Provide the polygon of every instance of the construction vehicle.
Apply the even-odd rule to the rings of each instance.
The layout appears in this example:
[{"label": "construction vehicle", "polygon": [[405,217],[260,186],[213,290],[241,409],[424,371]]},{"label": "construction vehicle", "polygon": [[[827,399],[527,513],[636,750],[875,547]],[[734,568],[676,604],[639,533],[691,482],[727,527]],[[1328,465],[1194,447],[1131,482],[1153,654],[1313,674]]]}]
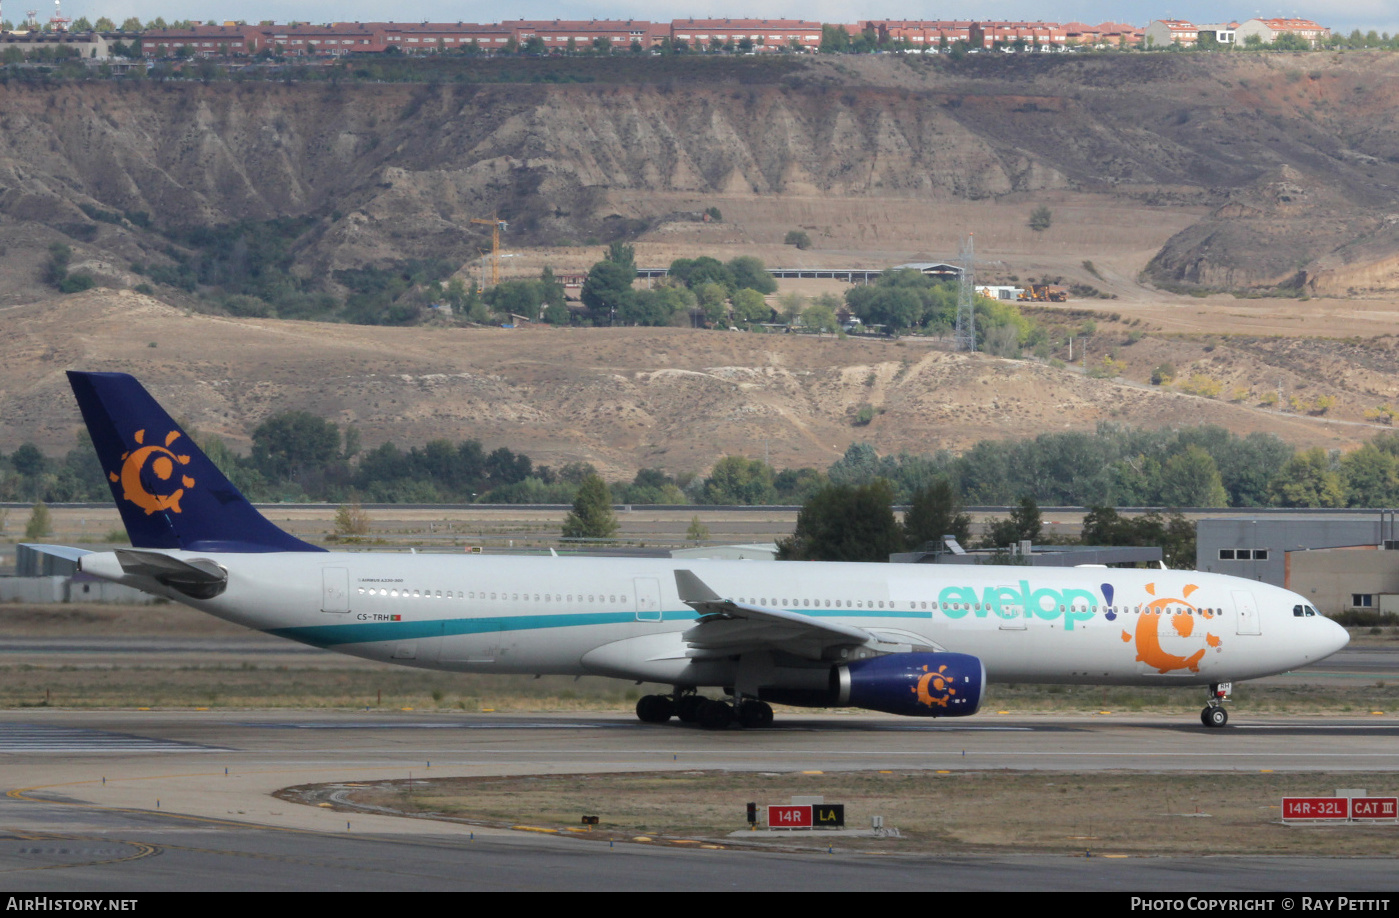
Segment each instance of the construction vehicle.
[{"label": "construction vehicle", "polygon": [[1066,302],[1069,298],[1069,292],[1067,288],[1059,285],[1043,284],[1032,284],[1017,296],[1018,301],[1027,302]]}]

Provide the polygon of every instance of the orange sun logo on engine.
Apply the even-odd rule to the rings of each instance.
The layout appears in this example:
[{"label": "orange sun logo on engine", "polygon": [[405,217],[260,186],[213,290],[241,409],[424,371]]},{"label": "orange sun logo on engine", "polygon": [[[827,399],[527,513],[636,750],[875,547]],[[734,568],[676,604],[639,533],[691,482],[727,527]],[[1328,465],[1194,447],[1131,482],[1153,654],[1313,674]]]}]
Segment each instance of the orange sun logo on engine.
[{"label": "orange sun logo on engine", "polygon": [[[1163,639],[1174,649],[1189,651],[1198,624],[1204,629],[1215,616],[1212,610],[1195,607],[1186,599],[1199,588],[1191,583],[1183,588],[1181,598],[1156,598],[1141,608],[1136,626],[1135,636],[1126,630],[1122,631],[1122,641],[1131,643],[1135,638],[1137,653],[1136,660],[1156,670],[1161,674],[1182,670],[1198,673],[1200,663],[1208,648],[1218,649],[1221,645],[1221,639],[1212,632],[1205,631],[1203,642],[1206,646],[1200,647],[1187,655],[1171,652],[1163,646]],[[1147,592],[1155,597],[1155,583],[1146,585]],[[1162,629],[1161,624],[1164,619],[1169,625],[1169,629]]]},{"label": "orange sun logo on engine", "polygon": [[[183,485],[167,493],[154,493],[145,486],[149,480],[155,490],[165,491],[160,483],[177,484],[173,479],[178,466],[187,465],[191,461],[189,455],[178,455],[167,448],[181,436],[180,431],[172,431],[166,435],[164,445],[144,445],[145,430],[138,430],[133,437],[140,448],[122,455],[123,462],[120,473],[109,472],[110,481],[122,484],[122,497],[143,509],[147,515],[166,510],[176,513],[182,512],[179,503],[186,489],[195,486],[195,481],[186,475],[180,475],[178,484]],[[149,468],[150,476],[142,475]]]},{"label": "orange sun logo on engine", "polygon": [[909,688],[917,697],[918,702],[931,708],[935,706],[946,708],[952,696],[956,694],[951,678],[946,675],[947,665],[939,666],[936,672],[929,671],[928,666],[922,666],[925,675],[919,677],[916,687]]}]

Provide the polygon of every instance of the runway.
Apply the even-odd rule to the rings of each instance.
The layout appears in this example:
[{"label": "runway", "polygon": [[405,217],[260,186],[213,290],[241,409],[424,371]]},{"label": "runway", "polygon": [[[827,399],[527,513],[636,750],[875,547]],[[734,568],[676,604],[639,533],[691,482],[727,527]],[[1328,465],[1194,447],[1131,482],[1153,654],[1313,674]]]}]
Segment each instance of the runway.
[{"label": "runway", "polygon": [[1394,718],[1237,718],[1229,730],[1204,730],[1193,716],[997,717],[925,723],[875,715],[789,717],[775,730],[711,732],[675,725],[647,726],[623,716],[424,715],[413,712],[88,712],[35,710],[0,712],[0,883],[13,890],[58,892],[159,890],[818,889],[1120,889],[1150,891],[1391,890],[1399,887],[1394,860],[1242,857],[1205,858],[962,857],[892,845],[887,853],[796,854],[738,848],[699,850],[652,844],[616,844],[309,807],[276,799],[271,792],[292,785],[463,775],[715,770],[753,772],[874,770],[1257,771],[1392,772],[1399,784],[1399,722]]}]

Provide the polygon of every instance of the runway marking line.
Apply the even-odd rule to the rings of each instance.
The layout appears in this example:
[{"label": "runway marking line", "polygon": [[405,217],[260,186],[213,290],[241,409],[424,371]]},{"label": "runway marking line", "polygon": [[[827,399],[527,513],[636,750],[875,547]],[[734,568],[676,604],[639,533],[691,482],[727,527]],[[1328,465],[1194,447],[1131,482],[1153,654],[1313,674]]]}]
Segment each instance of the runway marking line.
[{"label": "runway marking line", "polygon": [[13,836],[29,841],[63,840],[68,841],[91,841],[127,845],[137,849],[136,853],[125,857],[96,860],[82,862],[21,867],[0,871],[2,873],[75,868],[76,867],[100,866],[130,862],[160,853],[163,847],[122,839],[114,839],[91,836],[83,836],[52,834],[29,835],[12,831]]}]

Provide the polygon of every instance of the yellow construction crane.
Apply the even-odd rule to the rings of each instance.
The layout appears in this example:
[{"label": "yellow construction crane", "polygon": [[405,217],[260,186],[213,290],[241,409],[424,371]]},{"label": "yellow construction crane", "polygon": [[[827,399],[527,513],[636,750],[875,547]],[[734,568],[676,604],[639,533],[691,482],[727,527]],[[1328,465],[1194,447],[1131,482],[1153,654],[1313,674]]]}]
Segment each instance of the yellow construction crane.
[{"label": "yellow construction crane", "polygon": [[508,223],[499,219],[497,215],[489,219],[479,218],[473,218],[470,222],[474,224],[488,225],[492,226],[492,245],[491,254],[492,258],[491,287],[499,284],[499,266],[500,236],[501,230],[508,227]]}]

